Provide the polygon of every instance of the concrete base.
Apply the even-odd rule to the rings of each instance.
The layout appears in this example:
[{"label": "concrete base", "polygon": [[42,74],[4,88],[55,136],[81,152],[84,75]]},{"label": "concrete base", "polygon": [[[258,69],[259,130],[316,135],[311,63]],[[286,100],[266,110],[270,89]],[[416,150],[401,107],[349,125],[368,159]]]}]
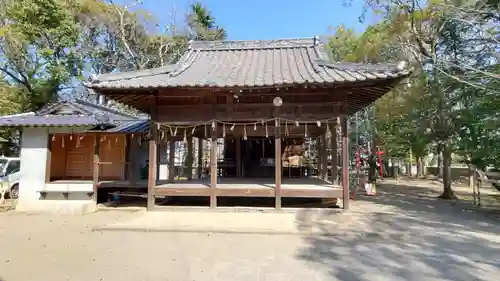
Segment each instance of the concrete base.
[{"label": "concrete base", "polygon": [[357,218],[340,210],[300,209],[290,212],[222,212],[201,210],[195,211],[168,211],[138,212],[126,219],[111,222],[105,225],[93,228],[94,231],[121,231],[144,232],[182,232],[205,233],[227,233],[279,235],[326,235],[324,236],[343,234],[357,229],[361,230],[365,228]]},{"label": "concrete base", "polygon": [[17,204],[15,210],[20,212],[37,213],[44,213],[72,215],[77,215],[95,212],[97,210],[97,206],[94,202],[87,200],[70,200],[66,201],[58,200],[48,200],[28,201],[28,202],[20,200]]}]

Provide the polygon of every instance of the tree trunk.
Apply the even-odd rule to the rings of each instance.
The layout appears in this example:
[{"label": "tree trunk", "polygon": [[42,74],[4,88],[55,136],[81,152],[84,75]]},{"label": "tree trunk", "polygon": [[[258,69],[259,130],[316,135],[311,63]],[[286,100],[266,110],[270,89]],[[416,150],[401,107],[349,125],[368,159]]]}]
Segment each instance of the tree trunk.
[{"label": "tree trunk", "polygon": [[422,172],[421,161],[421,157],[416,157],[417,170],[416,177],[417,178],[423,177],[422,176]]},{"label": "tree trunk", "polygon": [[[395,174],[395,177],[398,182],[399,180],[400,165],[400,161],[398,158],[395,163],[396,166],[394,170]],[[393,165],[394,167],[394,164]]]},{"label": "tree trunk", "polygon": [[456,199],[456,196],[455,196],[451,186],[451,150],[450,145],[446,143],[442,146],[443,148],[443,192],[439,197],[439,198],[444,199]]},{"label": "tree trunk", "polygon": [[438,144],[437,151],[437,177],[439,178],[443,178],[443,163],[442,154],[443,146],[442,144]]},{"label": "tree trunk", "polygon": [[420,160],[419,165],[420,163],[421,169],[421,176],[423,179],[426,175],[426,169],[425,164],[424,157],[421,157]]},{"label": "tree trunk", "polygon": [[469,188],[475,189],[474,188],[474,170],[472,165],[470,164],[466,165],[468,166],[468,174]]}]

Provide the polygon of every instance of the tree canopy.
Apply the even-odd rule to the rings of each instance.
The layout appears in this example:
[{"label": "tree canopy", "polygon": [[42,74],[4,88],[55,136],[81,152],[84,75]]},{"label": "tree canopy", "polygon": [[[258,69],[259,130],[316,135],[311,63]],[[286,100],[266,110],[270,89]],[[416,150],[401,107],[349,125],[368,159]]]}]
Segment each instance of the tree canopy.
[{"label": "tree canopy", "polygon": [[[0,108],[2,115],[37,110],[49,103],[54,102],[61,98],[85,98],[95,100],[96,96],[80,85],[81,81],[92,74],[137,70],[156,67],[174,63],[184,51],[189,40],[220,40],[226,38],[226,31],[218,26],[209,9],[197,2],[190,5],[185,20],[181,23],[176,22],[177,16],[174,11],[170,16],[170,23],[162,24],[151,12],[141,9],[141,1],[131,0],[130,4],[120,5],[111,0],[0,0],[0,92],[2,104]],[[0,135],[7,139],[11,136],[9,130],[2,130]]]},{"label": "tree canopy", "polygon": [[451,154],[460,156],[461,161],[473,168],[500,167],[500,157],[498,145],[500,135],[499,118],[500,48],[500,9],[498,1],[436,0],[423,1],[411,0],[366,0],[365,12],[361,18],[365,18],[372,12],[382,19],[361,34],[356,34],[342,26],[336,30],[331,42],[334,57],[353,61],[376,62],[404,59],[410,62],[415,71],[408,81],[377,101],[373,106],[371,121],[374,125],[372,132],[380,146],[391,156],[400,157],[410,153],[418,159],[432,151],[438,155],[442,155],[444,198],[453,198],[450,174]]}]

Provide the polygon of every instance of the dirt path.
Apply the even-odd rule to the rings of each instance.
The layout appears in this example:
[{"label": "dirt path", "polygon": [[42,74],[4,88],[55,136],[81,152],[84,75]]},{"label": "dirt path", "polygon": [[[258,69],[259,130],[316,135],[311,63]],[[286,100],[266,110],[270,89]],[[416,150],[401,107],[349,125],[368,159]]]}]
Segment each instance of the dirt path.
[{"label": "dirt path", "polygon": [[[65,217],[26,215],[12,212],[0,213],[0,239],[3,243],[0,253],[0,276],[4,281],[115,280],[127,281],[138,280],[204,280],[230,281],[243,280],[340,280],[344,281],[449,280],[498,280],[500,273],[500,223],[497,213],[479,212],[469,208],[470,204],[437,201],[434,194],[424,187],[416,187],[402,184],[391,185],[379,186],[380,195],[375,198],[363,198],[359,196],[350,213],[352,227],[361,226],[366,235],[313,236],[285,235],[189,233],[106,232],[92,231],[93,227],[127,220],[139,214],[126,212],[101,212],[87,216]],[[295,221],[298,227],[308,219],[310,210],[296,212]],[[326,223],[329,218],[334,222],[337,218],[332,216],[323,219],[319,226],[327,231],[335,231],[335,223]],[[380,232],[388,235],[372,235]]]}]

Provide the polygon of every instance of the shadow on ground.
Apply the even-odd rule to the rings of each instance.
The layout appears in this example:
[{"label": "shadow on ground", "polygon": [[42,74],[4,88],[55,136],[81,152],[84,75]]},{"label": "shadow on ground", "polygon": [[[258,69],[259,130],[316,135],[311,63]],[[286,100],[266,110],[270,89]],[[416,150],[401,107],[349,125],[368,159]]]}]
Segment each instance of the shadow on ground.
[{"label": "shadow on ground", "polygon": [[[297,252],[298,258],[309,262],[322,264],[332,277],[345,281],[392,280],[497,280],[500,275],[500,213],[475,209],[471,204],[454,201],[443,201],[435,198],[438,194],[422,187],[381,184],[379,188],[379,195],[375,197],[367,197],[359,196],[348,215],[354,223],[349,231],[340,236],[321,236],[305,238],[305,246]],[[303,219],[307,217],[307,209],[298,213],[296,223],[300,226]],[[339,224],[330,227],[341,227]]]}]

